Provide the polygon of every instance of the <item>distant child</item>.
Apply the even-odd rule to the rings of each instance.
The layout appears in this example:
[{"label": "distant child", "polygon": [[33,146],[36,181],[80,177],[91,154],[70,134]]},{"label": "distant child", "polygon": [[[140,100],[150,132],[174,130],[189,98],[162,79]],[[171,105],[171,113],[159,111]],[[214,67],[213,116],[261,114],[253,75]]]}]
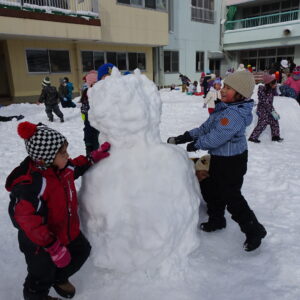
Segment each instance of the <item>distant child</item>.
[{"label": "distant child", "polygon": [[63,78],[60,78],[59,81],[58,93],[60,102],[63,108],[66,107],[68,107],[68,98],[67,100],[68,90],[66,84]]},{"label": "distant child", "polygon": [[191,81],[186,75],[180,74],[179,77],[182,83],[182,91],[183,93],[188,92],[188,87],[191,82]]},{"label": "distant child", "polygon": [[197,88],[198,82],[196,81],[194,81],[192,85],[191,83],[188,88],[188,93],[189,95],[193,95],[197,92]]},{"label": "distant child", "polygon": [[209,107],[208,108],[208,110],[209,114],[213,113],[215,109],[215,102],[219,99],[221,99],[221,81],[217,80],[215,80],[213,86],[208,93],[205,99],[204,98],[204,103],[203,108]]},{"label": "distant child", "polygon": [[10,193],[9,213],[13,224],[18,230],[18,238],[20,250],[25,256],[28,273],[24,283],[23,294],[25,300],[57,300],[61,299],[48,296],[51,286],[61,297],[72,298],[75,294],[75,287],[69,282],[69,278],[79,270],[90,254],[91,246],[80,230],[80,222],[78,214],[78,206],[77,195],[74,180],[81,176],[93,164],[108,156],[110,144],[106,142],[97,150],[91,153],[89,157],[81,156],[71,160],[67,151],[68,143],[65,137],[58,132],[40,123],[36,125],[28,122],[21,122],[18,127],[18,133],[25,141],[25,145],[28,155],[20,165],[11,172],[6,181],[6,188]]},{"label": "distant child", "polygon": [[92,151],[98,148],[99,148],[99,136],[100,132],[98,130],[91,126],[88,117],[88,112],[90,108],[87,91],[88,93],[88,88],[92,87],[97,81],[98,72],[94,70],[91,70],[85,77],[86,84],[86,88],[82,91],[82,95],[80,100],[81,104],[81,110],[82,118],[84,122],[84,139],[86,151],[87,156],[91,151]]},{"label": "distant child", "polygon": [[64,77],[64,82],[66,86],[67,90],[66,100],[65,103],[66,101],[65,107],[71,107],[75,108],[76,106],[76,105],[72,100],[73,96],[72,92],[73,94],[73,88],[74,90],[73,84],[70,82],[68,77]]},{"label": "distant child", "polygon": [[37,104],[44,103],[45,105],[45,110],[49,121],[52,122],[54,121],[53,114],[53,112],[59,117],[61,122],[64,122],[63,114],[60,109],[58,104],[59,102],[59,96],[56,87],[52,86],[49,77],[45,77],[42,82],[42,86],[43,86],[41,94],[38,100]]},{"label": "distant child", "polygon": [[253,75],[248,71],[240,71],[227,76],[224,80],[224,86],[221,91],[221,102],[217,103],[214,113],[199,127],[186,132],[182,135],[168,139],[168,143],[180,144],[190,142],[187,146],[187,151],[195,151],[199,149],[207,150],[211,156],[209,170],[209,177],[205,180],[209,181],[211,188],[207,190],[206,198],[209,220],[200,225],[200,229],[207,232],[212,232],[226,227],[226,220],[224,216],[226,206],[233,219],[239,224],[241,231],[245,233],[246,237],[244,244],[245,251],[252,251],[259,247],[262,239],[266,236],[266,231],[263,225],[259,223],[254,213],[241,193],[243,178],[247,170],[247,158],[248,154],[245,133],[246,127],[250,125],[252,121],[252,116],[253,100],[249,99],[252,95],[255,84]]},{"label": "distant child", "polygon": [[170,90],[170,91],[175,90],[176,87],[174,83],[172,85],[171,83]]},{"label": "distant child", "polygon": [[280,136],[279,121],[279,116],[275,110],[273,104],[274,96],[278,95],[277,94],[276,87],[276,80],[275,76],[265,73],[263,77],[264,85],[260,85],[258,89],[258,100],[257,111],[258,121],[256,126],[253,131],[248,140],[255,143],[260,143],[259,137],[268,125],[271,127],[272,141],[280,142],[284,140]]},{"label": "distant child", "polygon": [[287,79],[284,83],[284,85],[288,86],[294,90],[296,94],[296,99],[300,105],[300,66],[296,66],[298,67],[295,67],[291,76],[287,78]]}]

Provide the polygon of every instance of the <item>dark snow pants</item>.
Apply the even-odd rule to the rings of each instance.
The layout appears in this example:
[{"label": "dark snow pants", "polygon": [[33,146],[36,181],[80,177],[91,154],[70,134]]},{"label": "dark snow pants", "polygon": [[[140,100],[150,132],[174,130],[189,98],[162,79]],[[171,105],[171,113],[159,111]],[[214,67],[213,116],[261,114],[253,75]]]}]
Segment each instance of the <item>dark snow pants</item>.
[{"label": "dark snow pants", "polygon": [[280,134],[279,124],[278,120],[275,120],[271,114],[271,113],[267,114],[260,114],[258,117],[258,122],[251,135],[250,138],[253,139],[257,140],[261,134],[265,129],[268,126],[266,125],[270,125],[271,129],[271,133],[272,137],[278,136],[279,138]]},{"label": "dark snow pants", "polygon": [[23,233],[19,233],[19,242],[21,251],[24,253],[27,266],[28,275],[25,280],[23,292],[25,300],[43,300],[45,296],[47,296],[51,287],[55,283],[64,283],[71,276],[78,271],[87,259],[91,251],[91,247],[84,235],[81,232],[78,237],[70,243],[67,247],[71,255],[71,261],[69,265],[63,268],[57,268],[53,262],[49,254],[41,247],[37,249],[35,245],[30,242],[24,235]]},{"label": "dark snow pants", "polygon": [[207,211],[209,218],[216,220],[224,217],[226,206],[228,211],[231,215],[233,220],[237,222],[244,229],[251,221],[256,220],[254,213],[249,207],[247,202],[241,193],[241,189],[243,182],[243,177],[247,170],[247,161],[248,151],[241,153],[243,154],[228,157],[211,155],[210,167],[209,172],[210,176],[201,182],[200,184],[202,195],[207,204]]},{"label": "dark snow pants", "polygon": [[63,117],[63,113],[60,111],[59,106],[58,104],[53,104],[55,105],[46,105],[45,108],[46,113],[48,117],[49,121],[53,121],[53,111],[61,120]]},{"label": "dark snow pants", "polygon": [[91,151],[96,150],[99,148],[99,136],[100,132],[98,130],[91,126],[87,116],[84,122],[84,130],[83,128],[84,134],[84,139],[86,150],[87,156]]}]

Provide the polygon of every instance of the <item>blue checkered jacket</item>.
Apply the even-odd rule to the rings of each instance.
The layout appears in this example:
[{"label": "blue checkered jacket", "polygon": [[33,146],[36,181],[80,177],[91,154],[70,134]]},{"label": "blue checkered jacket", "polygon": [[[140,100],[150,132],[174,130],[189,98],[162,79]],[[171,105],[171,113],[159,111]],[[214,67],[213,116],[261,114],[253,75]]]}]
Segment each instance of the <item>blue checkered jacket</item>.
[{"label": "blue checkered jacket", "polygon": [[199,128],[195,128],[189,131],[189,133],[194,140],[196,149],[208,150],[211,155],[226,156],[232,156],[240,154],[247,150],[247,141],[245,135],[246,127],[250,125],[252,121],[252,116],[253,100],[246,100],[242,102],[230,103],[218,102],[214,111],[210,116]]}]

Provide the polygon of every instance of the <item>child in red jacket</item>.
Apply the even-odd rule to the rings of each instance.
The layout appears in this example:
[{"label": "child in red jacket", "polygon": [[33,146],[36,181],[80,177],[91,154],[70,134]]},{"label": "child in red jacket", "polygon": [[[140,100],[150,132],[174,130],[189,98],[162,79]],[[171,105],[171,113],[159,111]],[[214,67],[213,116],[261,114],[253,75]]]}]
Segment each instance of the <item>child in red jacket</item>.
[{"label": "child in red jacket", "polygon": [[73,160],[69,158],[67,150],[68,142],[62,134],[40,123],[36,125],[28,122],[21,122],[18,127],[18,133],[25,141],[25,146],[29,156],[7,177],[6,188],[10,193],[9,213],[12,221],[19,231],[18,238],[20,249],[24,254],[27,265],[28,274],[25,280],[23,292],[25,300],[42,300],[59,299],[47,295],[52,285],[58,294],[67,298],[72,298],[75,294],[75,287],[69,282],[69,278],[80,269],[90,254],[91,246],[80,230],[77,195],[74,180],[83,174],[91,165],[108,156],[110,144],[106,142],[99,149],[92,152],[89,157],[80,156]]}]

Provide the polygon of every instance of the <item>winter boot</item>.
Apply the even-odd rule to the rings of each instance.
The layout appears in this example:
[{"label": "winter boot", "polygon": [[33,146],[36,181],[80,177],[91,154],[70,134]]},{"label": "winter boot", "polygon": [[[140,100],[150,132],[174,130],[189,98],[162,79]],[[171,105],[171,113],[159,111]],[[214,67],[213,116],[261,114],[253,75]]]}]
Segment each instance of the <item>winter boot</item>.
[{"label": "winter boot", "polygon": [[256,143],[260,143],[261,141],[257,139],[251,138],[251,136],[248,140],[248,141]]},{"label": "winter boot", "polygon": [[208,222],[201,223],[199,227],[202,230],[206,232],[211,232],[222,229],[226,227],[226,221],[225,217],[221,217],[217,218],[213,217],[209,217],[209,218]]},{"label": "winter boot", "polygon": [[64,122],[64,118],[62,118],[64,117],[60,118],[60,122],[63,123]]},{"label": "winter boot", "polygon": [[53,118],[49,118],[49,122],[53,122]]},{"label": "winter boot", "polygon": [[256,219],[256,221],[252,221],[244,226],[240,226],[245,228],[242,230],[246,235],[246,239],[244,243],[244,250],[247,251],[252,251],[256,249],[260,246],[261,242],[262,239],[266,236],[267,232],[262,224],[258,223]]},{"label": "winter boot", "polygon": [[279,136],[273,136],[272,139],[272,141],[281,142],[284,140],[284,139]]},{"label": "winter boot", "polygon": [[76,291],[74,286],[67,280],[66,282],[62,283],[57,283],[53,285],[53,287],[57,293],[61,296],[65,298],[73,298],[75,294]]}]

